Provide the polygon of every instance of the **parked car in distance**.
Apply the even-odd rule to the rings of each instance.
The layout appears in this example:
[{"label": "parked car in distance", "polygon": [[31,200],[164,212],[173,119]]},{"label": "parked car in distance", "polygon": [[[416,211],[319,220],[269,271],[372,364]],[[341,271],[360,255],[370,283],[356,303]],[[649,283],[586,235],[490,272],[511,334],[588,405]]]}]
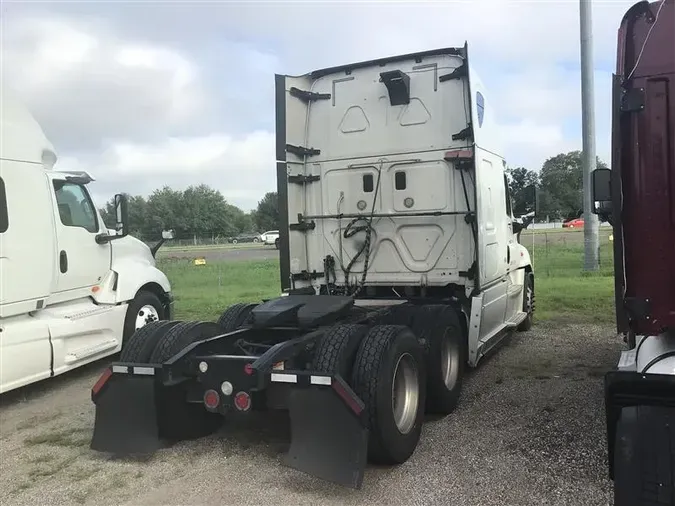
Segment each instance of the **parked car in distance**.
[{"label": "parked car in distance", "polygon": [[563,228],[581,228],[584,226],[584,222],[583,218],[577,218],[565,222],[562,224]]},{"label": "parked car in distance", "polygon": [[257,243],[261,242],[260,234],[252,233],[244,233],[230,238],[230,242],[233,244],[244,243]]},{"label": "parked car in distance", "polygon": [[279,246],[279,230],[274,230],[272,231],[268,231],[261,234],[260,238],[263,243],[267,245],[274,245],[278,250]]}]

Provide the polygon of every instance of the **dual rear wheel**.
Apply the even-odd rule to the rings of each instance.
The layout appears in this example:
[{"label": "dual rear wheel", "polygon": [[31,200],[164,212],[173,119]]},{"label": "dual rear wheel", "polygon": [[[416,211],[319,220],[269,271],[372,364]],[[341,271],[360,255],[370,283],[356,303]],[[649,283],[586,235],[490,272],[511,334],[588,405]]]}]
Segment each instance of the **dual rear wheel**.
[{"label": "dual rear wheel", "polygon": [[461,390],[466,338],[458,316],[453,307],[440,306],[400,307],[380,324],[371,327],[364,325],[336,325],[325,334],[315,353],[313,368],[318,371],[342,376],[365,404],[367,412],[366,421],[370,433],[368,451],[371,462],[381,464],[398,464],[406,461],[413,453],[418,443],[425,413],[450,414],[456,407]]}]

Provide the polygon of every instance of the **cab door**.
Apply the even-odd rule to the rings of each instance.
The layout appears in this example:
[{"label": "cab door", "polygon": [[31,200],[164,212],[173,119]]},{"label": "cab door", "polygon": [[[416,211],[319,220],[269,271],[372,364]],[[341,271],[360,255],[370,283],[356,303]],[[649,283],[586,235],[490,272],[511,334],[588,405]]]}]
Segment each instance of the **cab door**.
[{"label": "cab door", "polygon": [[55,292],[61,294],[72,292],[73,297],[90,293],[91,288],[102,280],[109,270],[111,263],[111,246],[109,242],[102,244],[96,243],[96,236],[105,230],[105,225],[100,222],[96,209],[85,185],[62,178],[52,177],[56,222],[57,254],[57,278]]},{"label": "cab door", "polygon": [[506,213],[508,225],[507,240],[507,267],[508,271],[507,280],[507,303],[505,319],[509,320],[522,310],[523,304],[523,298],[524,270],[520,268],[521,258],[521,250],[516,233],[514,233],[513,222],[514,221],[508,180],[504,173],[504,190],[506,198]]}]

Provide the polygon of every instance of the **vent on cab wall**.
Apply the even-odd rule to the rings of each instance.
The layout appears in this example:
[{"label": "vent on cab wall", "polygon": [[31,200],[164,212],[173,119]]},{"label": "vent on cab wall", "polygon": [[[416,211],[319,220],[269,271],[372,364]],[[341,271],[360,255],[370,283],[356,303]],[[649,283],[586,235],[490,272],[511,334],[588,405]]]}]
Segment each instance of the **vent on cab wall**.
[{"label": "vent on cab wall", "polygon": [[380,73],[381,80],[387,88],[391,106],[410,104],[410,76],[399,70],[393,70]]}]

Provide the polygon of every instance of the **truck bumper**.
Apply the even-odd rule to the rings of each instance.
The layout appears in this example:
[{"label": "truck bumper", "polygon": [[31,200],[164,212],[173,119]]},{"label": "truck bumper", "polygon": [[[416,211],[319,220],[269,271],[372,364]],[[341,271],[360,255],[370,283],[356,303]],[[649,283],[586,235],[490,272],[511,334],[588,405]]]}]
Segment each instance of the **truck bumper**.
[{"label": "truck bumper", "polygon": [[[341,377],[303,371],[271,371],[256,379],[266,386],[275,382],[289,387],[288,406],[291,424],[291,446],[283,461],[285,465],[322,479],[353,488],[361,488],[367,457],[368,432],[364,422],[365,408],[362,402]],[[151,453],[164,446],[164,441],[168,439],[166,406],[180,403],[206,411],[205,407],[187,401],[194,398],[196,384],[181,389],[179,385],[167,385],[167,376],[160,366],[114,363],[101,377],[92,389],[92,399],[96,406],[95,426],[91,446],[94,450],[122,455]],[[206,392],[221,392],[206,385],[197,387],[206,400]],[[221,413],[234,409],[229,398],[227,406],[210,409]]]}]

